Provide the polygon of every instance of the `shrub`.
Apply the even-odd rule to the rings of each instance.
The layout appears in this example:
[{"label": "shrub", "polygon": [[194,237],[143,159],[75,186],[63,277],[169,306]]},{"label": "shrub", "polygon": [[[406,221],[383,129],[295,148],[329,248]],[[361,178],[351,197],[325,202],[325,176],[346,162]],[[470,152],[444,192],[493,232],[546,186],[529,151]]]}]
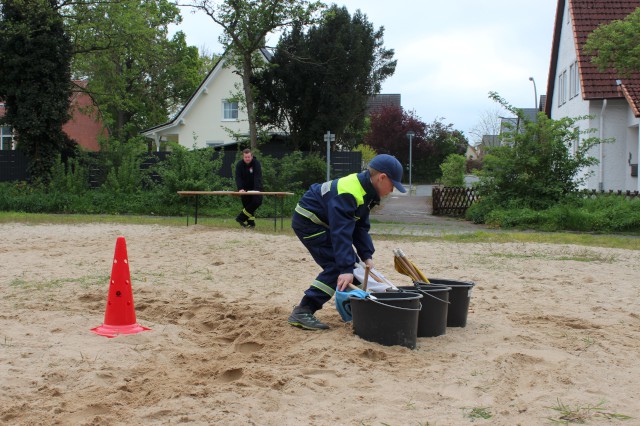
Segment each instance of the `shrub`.
[{"label": "shrub", "polygon": [[66,166],[62,161],[59,154],[50,171],[51,178],[48,184],[49,189],[53,191],[60,191],[73,194],[81,194],[87,191],[88,187],[88,173],[86,167],[82,165],[80,160],[75,158],[69,158]]},{"label": "shrub", "polygon": [[469,158],[466,162],[466,173],[470,174],[477,170],[481,170],[482,168],[482,160],[478,159],[473,159]]},{"label": "shrub", "polygon": [[299,192],[308,188],[311,184],[324,181],[326,177],[326,164],[323,158],[318,154],[313,153],[305,156],[301,151],[296,151],[286,155],[281,160],[276,160],[269,156],[265,156],[261,158],[263,170],[263,177],[266,191],[278,191]]},{"label": "shrub", "polygon": [[442,173],[441,183],[445,186],[450,187],[464,187],[465,185],[464,179],[465,169],[465,164],[466,160],[464,156],[459,154],[450,154],[440,166]]},{"label": "shrub", "polygon": [[353,149],[353,151],[360,152],[361,152],[362,156],[362,170],[364,170],[369,163],[377,154],[375,150],[369,146],[367,145],[362,144]]},{"label": "shrub", "polygon": [[[594,130],[580,131],[575,124],[586,117],[552,120],[542,113],[538,114],[536,123],[526,120],[521,110],[515,109],[509,105],[496,94],[491,94],[493,98],[519,117],[519,121],[523,123],[523,127],[513,128],[502,136],[502,146],[492,148],[484,158],[483,168],[478,174],[480,179],[476,187],[480,197],[495,208],[504,208],[514,202],[520,206],[538,210],[544,210],[562,202],[580,186],[588,176],[579,177],[579,171],[598,162],[587,154],[594,145],[601,143],[599,139],[591,137],[580,138],[582,134],[592,133]],[[573,154],[570,150],[574,141],[580,139],[580,145]]]},{"label": "shrub", "polygon": [[544,210],[536,210],[529,208],[524,208],[513,204],[509,207],[501,208],[496,208],[484,202],[475,203],[467,210],[466,217],[476,223],[484,223],[505,228],[534,229],[544,231],[556,231],[560,230],[584,232],[640,232],[640,199],[626,199],[622,196],[608,195],[594,198],[578,198],[570,197],[563,203]]}]

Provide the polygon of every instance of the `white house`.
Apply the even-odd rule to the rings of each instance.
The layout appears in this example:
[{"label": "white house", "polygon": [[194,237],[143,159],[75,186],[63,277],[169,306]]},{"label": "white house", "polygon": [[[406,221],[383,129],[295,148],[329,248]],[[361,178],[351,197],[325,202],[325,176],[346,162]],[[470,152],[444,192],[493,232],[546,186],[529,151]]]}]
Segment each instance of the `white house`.
[{"label": "white house", "polygon": [[579,122],[580,130],[595,129],[594,135],[604,139],[613,138],[615,142],[595,147],[591,153],[600,163],[592,169],[593,173],[585,185],[589,189],[616,190],[640,190],[640,182],[637,176],[637,166],[640,155],[640,77],[624,78],[614,71],[600,72],[582,50],[588,35],[598,26],[626,16],[640,6],[640,0],[558,0],[547,89],[545,113],[553,119],[588,115],[593,117]]},{"label": "white house", "polygon": [[[246,112],[234,98],[238,93],[242,92],[242,80],[234,67],[230,64],[225,54],[217,62],[209,73],[184,106],[169,122],[144,130],[141,134],[153,140],[156,147],[159,151],[161,142],[169,141],[176,142],[187,148],[220,147],[237,143],[239,137],[248,138],[249,128]],[[268,61],[268,51],[261,50],[264,60]]]}]

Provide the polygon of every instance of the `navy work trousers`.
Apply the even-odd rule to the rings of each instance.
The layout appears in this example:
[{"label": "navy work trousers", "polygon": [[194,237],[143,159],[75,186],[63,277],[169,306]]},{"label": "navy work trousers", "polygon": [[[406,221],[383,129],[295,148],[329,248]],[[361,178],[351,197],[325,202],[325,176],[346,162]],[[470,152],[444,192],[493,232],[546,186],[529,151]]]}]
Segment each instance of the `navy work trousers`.
[{"label": "navy work trousers", "polygon": [[[310,220],[299,214],[294,212],[292,219],[292,227],[296,235],[309,252],[317,264],[322,268],[322,272],[316,277],[316,285],[322,287],[321,283],[330,288],[324,291],[312,284],[304,293],[305,295],[300,302],[300,306],[309,306],[314,312],[322,308],[323,304],[330,300],[337,286],[337,279],[341,272],[336,264],[331,238],[329,230],[323,226],[315,224]],[[331,294],[327,293],[328,290]]]}]

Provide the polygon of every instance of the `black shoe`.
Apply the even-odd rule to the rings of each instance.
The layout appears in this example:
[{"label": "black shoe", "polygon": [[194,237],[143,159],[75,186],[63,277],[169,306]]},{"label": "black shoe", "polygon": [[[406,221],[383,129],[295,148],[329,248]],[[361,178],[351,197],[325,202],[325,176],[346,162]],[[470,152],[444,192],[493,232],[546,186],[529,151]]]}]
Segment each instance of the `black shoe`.
[{"label": "black shoe", "polygon": [[319,321],[314,315],[310,308],[306,306],[304,307],[296,306],[291,314],[288,319],[288,323],[293,326],[308,330],[320,330],[329,329],[329,326]]},{"label": "black shoe", "polygon": [[249,226],[249,225],[240,219],[238,218],[234,219],[244,228],[250,227]]},{"label": "black shoe", "polygon": [[253,228],[251,229],[255,228],[255,221],[251,220],[248,220],[247,223],[247,227],[249,228]]}]

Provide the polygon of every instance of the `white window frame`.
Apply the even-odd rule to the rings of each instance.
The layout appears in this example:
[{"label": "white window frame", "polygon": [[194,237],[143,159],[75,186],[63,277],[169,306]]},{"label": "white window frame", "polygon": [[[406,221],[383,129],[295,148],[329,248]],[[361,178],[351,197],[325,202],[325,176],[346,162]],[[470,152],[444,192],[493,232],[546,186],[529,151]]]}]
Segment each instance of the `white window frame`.
[{"label": "white window frame", "polygon": [[558,80],[558,105],[559,107],[565,104],[566,102],[566,90],[567,86],[566,77],[566,70],[562,71],[564,72],[559,73]]},{"label": "white window frame", "polygon": [[[13,129],[9,126],[0,126],[0,150],[12,150],[14,146],[14,140]],[[8,133],[7,131],[8,128]]]},{"label": "white window frame", "polygon": [[566,103],[568,99],[568,77],[566,68],[563,72],[563,78],[564,82],[563,89],[563,96],[564,102],[562,103]]},{"label": "white window frame", "polygon": [[579,95],[580,91],[579,73],[578,66],[578,62],[576,61],[570,65],[569,72],[569,100]]},{"label": "white window frame", "polygon": [[574,64],[569,65],[569,99],[571,99],[575,96],[574,93],[574,80],[573,82],[574,76]]},{"label": "white window frame", "polygon": [[239,110],[239,106],[237,101],[223,100],[222,105],[222,121],[238,121],[239,116],[238,114]]},{"label": "white window frame", "polygon": [[580,74],[577,60],[574,65],[574,72],[575,76],[574,77],[574,86],[575,84],[574,90],[575,96],[577,96],[581,93],[580,86]]}]

